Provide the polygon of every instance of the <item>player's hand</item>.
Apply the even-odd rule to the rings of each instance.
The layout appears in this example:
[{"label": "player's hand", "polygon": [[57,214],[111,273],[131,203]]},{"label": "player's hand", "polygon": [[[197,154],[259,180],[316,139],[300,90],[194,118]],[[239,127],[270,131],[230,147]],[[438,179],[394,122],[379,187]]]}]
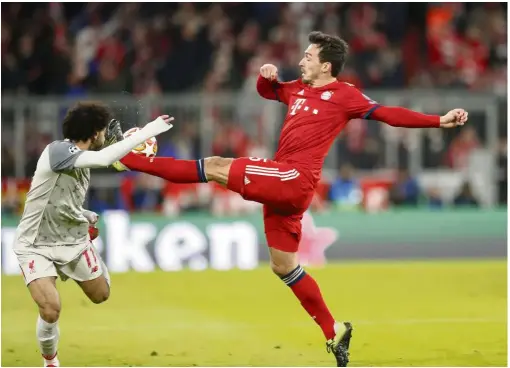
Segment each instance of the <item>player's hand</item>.
[{"label": "player's hand", "polygon": [[278,71],[276,66],[272,64],[264,64],[260,69],[260,75],[265,78],[269,80],[276,80],[278,75]]},{"label": "player's hand", "polygon": [[174,118],[167,115],[161,115],[153,121],[147,124],[143,129],[149,130],[155,136],[162,133],[167,131],[173,127],[174,126],[170,123],[174,120]]},{"label": "player's hand", "polygon": [[446,114],[440,117],[440,127],[445,128],[453,128],[459,126],[463,126],[467,122],[468,118],[468,113],[463,109],[453,109]]},{"label": "player's hand", "polygon": [[174,118],[169,116],[170,115],[161,115],[152,122],[150,123],[154,123],[162,121],[163,122],[168,125],[172,126],[171,122],[175,119]]},{"label": "player's hand", "polygon": [[88,220],[89,224],[94,225],[98,222],[99,218],[99,215],[93,211],[85,210],[83,213],[83,214],[87,220]]},{"label": "player's hand", "polygon": [[99,233],[99,229],[94,226],[90,225],[88,231],[90,238],[90,240],[94,240],[98,237]]},{"label": "player's hand", "polygon": [[126,171],[130,171],[130,169],[119,161],[117,161],[113,163],[112,166],[116,171],[121,172]]},{"label": "player's hand", "polygon": [[104,147],[106,147],[118,142],[122,141],[124,138],[120,124],[120,121],[117,120],[113,118],[107,126],[107,129],[105,135],[105,142]]}]

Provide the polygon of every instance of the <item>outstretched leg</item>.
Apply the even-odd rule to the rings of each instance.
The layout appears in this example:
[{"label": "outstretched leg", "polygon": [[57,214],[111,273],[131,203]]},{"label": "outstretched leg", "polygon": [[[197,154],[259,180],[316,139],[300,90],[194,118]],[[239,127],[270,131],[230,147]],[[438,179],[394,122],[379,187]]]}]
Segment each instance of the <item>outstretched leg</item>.
[{"label": "outstretched leg", "polygon": [[212,181],[224,186],[233,191],[240,194],[244,199],[271,205],[280,205],[287,208],[291,212],[296,210],[296,207],[307,207],[309,203],[303,203],[303,193],[313,191],[313,185],[305,180],[301,182],[302,177],[296,169],[289,165],[265,159],[243,157],[239,158],[225,158],[216,156],[198,160],[182,160],[166,157],[149,158],[131,153],[120,160],[121,164],[131,170],[142,172],[159,177],[174,183],[200,183]]},{"label": "outstretched leg", "polygon": [[204,172],[204,159],[196,160],[182,160],[169,157],[158,157],[148,158],[134,153],[130,153],[120,160],[121,165],[113,164],[114,168],[120,171],[128,169],[134,171],[143,172],[166,180],[175,183],[196,183],[207,182],[207,179],[203,176]]},{"label": "outstretched leg", "polygon": [[234,161],[234,158],[225,158],[216,156],[195,160],[182,160],[169,157],[159,157],[149,158],[132,153],[130,153],[120,160],[121,164],[130,170],[142,172],[159,177],[174,183],[199,183],[213,181],[225,186],[227,185],[231,166]]}]

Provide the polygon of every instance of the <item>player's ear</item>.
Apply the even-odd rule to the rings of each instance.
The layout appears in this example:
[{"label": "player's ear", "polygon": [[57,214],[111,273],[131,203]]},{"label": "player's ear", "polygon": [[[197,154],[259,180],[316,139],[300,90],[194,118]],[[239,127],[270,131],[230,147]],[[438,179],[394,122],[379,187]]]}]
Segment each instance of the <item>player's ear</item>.
[{"label": "player's ear", "polygon": [[331,72],[331,64],[330,62],[326,62],[321,65],[321,72],[326,73]]}]

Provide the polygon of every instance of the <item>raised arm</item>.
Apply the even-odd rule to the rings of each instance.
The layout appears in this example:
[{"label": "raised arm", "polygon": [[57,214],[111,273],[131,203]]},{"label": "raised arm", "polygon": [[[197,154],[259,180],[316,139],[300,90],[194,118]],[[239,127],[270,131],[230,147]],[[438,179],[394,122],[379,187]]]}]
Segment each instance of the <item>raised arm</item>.
[{"label": "raised arm", "polygon": [[257,91],[261,97],[271,100],[276,100],[285,104],[288,104],[290,96],[299,83],[297,80],[289,82],[279,82],[277,79],[277,67],[271,64],[266,64],[261,67],[257,82]]},{"label": "raised arm", "polygon": [[149,123],[143,128],[127,138],[103,149],[99,151],[81,151],[74,143],[67,141],[52,143],[49,147],[49,156],[51,171],[60,172],[71,170],[75,168],[96,168],[109,166],[127,154],[135,147],[150,138],[169,130],[172,126],[171,122],[174,119],[165,115],[159,117],[155,120]]}]

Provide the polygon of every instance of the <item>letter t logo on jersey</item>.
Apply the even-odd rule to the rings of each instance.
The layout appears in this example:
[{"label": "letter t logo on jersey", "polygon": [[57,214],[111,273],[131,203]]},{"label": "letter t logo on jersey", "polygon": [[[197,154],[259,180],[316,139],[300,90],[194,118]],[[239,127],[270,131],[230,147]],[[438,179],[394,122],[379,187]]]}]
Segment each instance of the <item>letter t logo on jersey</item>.
[{"label": "letter t logo on jersey", "polygon": [[306,100],[307,99],[302,98],[298,98],[294,103],[291,108],[291,112],[290,115],[295,115],[297,111],[298,110],[302,107]]}]

